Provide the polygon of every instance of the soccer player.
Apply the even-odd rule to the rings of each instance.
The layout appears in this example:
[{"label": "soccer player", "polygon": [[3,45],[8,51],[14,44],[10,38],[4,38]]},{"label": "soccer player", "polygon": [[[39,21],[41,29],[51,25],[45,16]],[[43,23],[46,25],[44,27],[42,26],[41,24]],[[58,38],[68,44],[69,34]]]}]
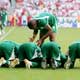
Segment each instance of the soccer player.
[{"label": "soccer player", "polygon": [[68,59],[66,63],[65,64],[65,68],[68,69],[73,68],[76,60],[78,58],[80,58],[80,41],[75,41],[77,42],[73,42],[73,43],[69,45],[68,51],[66,55],[68,55]]},{"label": "soccer player", "polygon": [[7,14],[6,10],[3,8],[1,8],[0,11],[0,24],[1,34],[4,34],[6,32],[4,30],[5,22]]},{"label": "soccer player", "polygon": [[60,66],[61,64],[61,52],[60,48],[61,48],[58,43],[54,42],[45,42],[47,43],[43,43],[41,47],[41,50],[43,57],[41,64],[41,66],[43,69],[47,68],[47,64],[48,64],[54,69]]},{"label": "soccer player", "polygon": [[[17,58],[18,51],[20,44],[18,44],[12,41],[4,41],[0,43],[0,66],[3,66],[1,65],[6,64],[10,67],[14,67],[16,64],[15,63],[17,59],[16,56]],[[14,66],[14,64],[15,64],[15,65]]]},{"label": "soccer player", "polygon": [[53,69],[58,68],[64,68],[64,65],[67,60],[67,56],[66,55],[62,53],[61,48],[59,44],[55,42],[45,42],[47,43],[43,43],[41,47],[41,50],[43,57],[41,64],[41,67],[44,69],[48,67],[47,65],[49,64],[49,67],[50,65]]},{"label": "soccer player", "polygon": [[19,50],[18,57],[20,61],[21,62],[25,63],[26,68],[35,67],[40,67],[42,56],[41,50],[35,43],[31,42],[26,42],[28,43],[24,43],[20,46]]},{"label": "soccer player", "polygon": [[40,14],[34,17],[29,21],[28,22],[28,26],[29,28],[34,30],[33,35],[30,39],[30,41],[32,41],[33,42],[37,35],[38,31],[39,29],[40,31],[40,37],[38,41],[37,42],[38,45],[41,45],[48,36],[50,41],[55,41],[55,34],[57,31],[57,17],[55,15],[48,13],[43,12],[45,13],[40,13]]}]

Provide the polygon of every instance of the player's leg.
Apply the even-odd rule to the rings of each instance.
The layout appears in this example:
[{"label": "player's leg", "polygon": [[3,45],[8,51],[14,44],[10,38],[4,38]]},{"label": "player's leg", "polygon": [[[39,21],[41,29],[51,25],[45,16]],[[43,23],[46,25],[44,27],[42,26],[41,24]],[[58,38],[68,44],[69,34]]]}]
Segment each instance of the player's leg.
[{"label": "player's leg", "polygon": [[30,69],[31,65],[32,67],[32,62],[26,58],[25,60],[24,58],[24,61],[26,68]]},{"label": "player's leg", "polygon": [[0,44],[0,67],[3,65],[7,63],[7,61],[5,55],[5,51],[6,51],[4,47],[3,48],[3,44]]},{"label": "player's leg", "polygon": [[[5,34],[5,29],[4,31],[5,25],[5,19],[6,18],[2,18],[2,26],[1,33],[4,34]],[[3,16],[5,17],[5,15]]]},{"label": "player's leg", "polygon": [[41,68],[41,65],[42,57],[38,57],[34,59],[30,61],[32,61],[32,66],[30,67],[35,68]]},{"label": "player's leg", "polygon": [[18,65],[17,63],[15,66],[20,67],[24,67],[25,66],[24,61],[25,58],[26,60],[26,53],[24,51],[24,47],[21,45],[19,48],[18,53],[17,51],[17,56],[16,60],[13,61],[14,63],[12,64],[16,63],[17,60]]},{"label": "player's leg", "polygon": [[6,64],[10,67],[15,67],[18,63],[17,64],[18,61],[19,60],[14,57],[16,56],[13,48],[11,45],[10,49],[7,49],[2,52],[4,52],[4,56],[6,60],[6,63],[4,64]]},{"label": "player's leg", "polygon": [[2,35],[2,22],[0,20],[0,35]]},{"label": "player's leg", "polygon": [[4,25],[2,25],[1,32],[3,34],[5,34]]},{"label": "player's leg", "polygon": [[41,68],[46,69],[47,67],[47,59],[45,58],[43,58],[41,62]]},{"label": "player's leg", "polygon": [[30,69],[31,68],[36,68],[41,67],[41,62],[36,61],[38,60],[34,61],[31,61],[27,59],[24,59],[24,61],[26,68]]},{"label": "player's leg", "polygon": [[51,49],[51,60],[52,58],[51,65],[53,69],[54,69],[60,66],[61,64],[61,60],[60,53],[61,53],[58,47],[57,46],[52,44],[53,46]]},{"label": "player's leg", "polygon": [[43,69],[47,68],[47,58],[49,57],[48,54],[48,48],[47,50],[44,44],[41,46],[41,49],[43,57],[41,62],[41,66]]},{"label": "player's leg", "polygon": [[56,35],[56,33],[52,32],[51,32],[49,36],[49,40],[51,41],[55,41]]},{"label": "player's leg", "polygon": [[[3,44],[1,44],[0,47],[1,50],[0,50],[1,53],[0,54],[1,59],[0,60],[2,63],[2,65],[6,65],[5,64],[9,65],[10,64],[10,60],[9,62],[8,60],[10,56],[11,55],[8,55],[10,51],[6,48],[6,45],[3,46]],[[3,49],[1,49],[1,48],[2,48]]]},{"label": "player's leg", "polygon": [[2,56],[0,59],[0,67],[4,65],[6,68],[6,66],[9,67],[10,63],[10,61],[5,59],[5,56]]},{"label": "player's leg", "polygon": [[26,59],[25,57],[24,61],[26,68],[30,69],[32,67],[38,67],[38,65],[41,65],[41,59],[43,59],[39,57],[38,59],[38,55],[36,58],[37,53],[35,56],[35,52],[34,55],[30,55],[33,54],[32,52],[26,52]]},{"label": "player's leg", "polygon": [[4,25],[2,21],[0,21],[0,24],[1,34],[4,34],[5,33],[4,29]]},{"label": "player's leg", "polygon": [[[40,32],[39,39],[40,39],[45,35],[44,30],[41,30]],[[43,40],[40,46],[43,44],[44,40]]]},{"label": "player's leg", "polygon": [[74,66],[74,64],[76,59],[76,55],[77,45],[73,45],[69,47],[68,59],[67,62],[66,62],[64,67],[67,69],[75,67]]},{"label": "player's leg", "polygon": [[42,66],[40,64],[42,63],[39,62],[32,62],[32,63],[31,67],[33,68],[37,68]]},{"label": "player's leg", "polygon": [[49,37],[50,41],[55,41],[56,39],[56,33],[58,29],[58,24],[57,26],[58,23],[56,17],[55,20],[52,22],[54,23],[52,27],[52,32],[51,32]]},{"label": "player's leg", "polygon": [[71,61],[71,60],[68,56],[68,59],[66,63],[65,62],[64,67],[65,69],[69,69],[73,68],[76,60],[76,59],[75,57],[73,61]]},{"label": "player's leg", "polygon": [[[56,35],[56,33],[55,32],[51,32],[49,35],[49,40],[51,41],[55,41]],[[44,29],[40,31],[40,38],[44,36],[48,31]],[[42,43],[44,42],[43,40]]]},{"label": "player's leg", "polygon": [[[44,29],[40,30],[39,40],[40,39],[49,31],[45,29]],[[43,39],[42,43],[42,45],[44,41]]]},{"label": "player's leg", "polygon": [[4,57],[1,57],[0,60],[0,67],[7,62]]},{"label": "player's leg", "polygon": [[20,62],[24,60],[26,58],[26,54],[24,50],[24,46],[22,44],[19,48],[18,53],[18,57],[20,61]]},{"label": "player's leg", "polygon": [[60,57],[61,55],[61,66],[60,64],[59,68],[64,68],[64,65],[68,58],[68,56],[63,53],[61,53]]}]

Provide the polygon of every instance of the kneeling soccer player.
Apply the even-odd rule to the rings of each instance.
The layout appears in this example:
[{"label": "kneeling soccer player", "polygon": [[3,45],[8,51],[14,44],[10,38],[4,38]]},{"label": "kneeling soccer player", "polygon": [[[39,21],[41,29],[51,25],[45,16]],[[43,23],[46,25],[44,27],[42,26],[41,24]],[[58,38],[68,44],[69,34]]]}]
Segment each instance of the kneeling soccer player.
[{"label": "kneeling soccer player", "polygon": [[0,43],[0,66],[3,66],[1,65],[6,64],[10,67],[14,67],[14,63],[16,63],[17,57],[16,59],[17,53],[17,52],[19,48],[20,45],[12,41],[4,41]]},{"label": "kneeling soccer player", "polygon": [[46,42],[42,44],[41,49],[43,57],[41,64],[41,66],[43,69],[47,68],[47,64],[50,64],[48,65],[52,67],[52,69],[63,67],[64,67],[64,64],[67,59],[67,57],[63,54],[62,54],[60,45],[58,43],[54,42]]},{"label": "kneeling soccer player", "polygon": [[28,43],[24,43],[20,46],[19,50],[18,57],[20,61],[21,63],[21,61],[25,63],[26,68],[35,67],[40,67],[42,56],[41,50],[35,43],[31,42],[26,42]]},{"label": "kneeling soccer player", "polygon": [[76,59],[80,58],[80,41],[75,41],[77,42],[74,42],[70,45],[69,46],[67,54],[68,55],[68,59],[66,63],[65,64],[65,68],[68,69],[73,68],[75,63]]}]

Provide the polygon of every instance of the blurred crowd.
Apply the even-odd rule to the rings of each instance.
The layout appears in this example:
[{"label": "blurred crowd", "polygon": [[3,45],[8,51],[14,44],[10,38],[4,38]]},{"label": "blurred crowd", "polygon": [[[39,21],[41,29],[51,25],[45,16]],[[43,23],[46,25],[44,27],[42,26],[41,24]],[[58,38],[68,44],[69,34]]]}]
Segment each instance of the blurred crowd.
[{"label": "blurred crowd", "polygon": [[[80,0],[2,0],[5,1],[4,7],[7,8],[8,8],[7,11],[9,15],[8,14],[7,21],[8,25],[14,25],[16,24],[20,26],[21,25],[27,25],[27,21],[30,15],[34,16],[35,15],[42,12],[48,12],[54,14],[58,17],[80,17]],[[1,5],[1,0],[0,3]]]},{"label": "blurred crowd", "polygon": [[[69,16],[67,17],[71,16],[75,16],[80,15],[80,0],[23,0],[25,1],[21,0],[24,2],[20,3],[22,9],[23,7],[28,10],[30,14],[35,15],[37,13],[43,12],[44,11],[52,13],[58,16]],[[16,7],[19,7],[19,5],[17,2]]]}]

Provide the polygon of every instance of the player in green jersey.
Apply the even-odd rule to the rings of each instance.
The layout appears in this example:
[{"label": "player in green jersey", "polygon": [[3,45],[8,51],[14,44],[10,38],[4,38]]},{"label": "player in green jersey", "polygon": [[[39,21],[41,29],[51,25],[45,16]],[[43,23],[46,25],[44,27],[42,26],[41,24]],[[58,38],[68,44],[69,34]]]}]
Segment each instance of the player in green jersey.
[{"label": "player in green jersey", "polygon": [[[16,62],[17,58],[16,58],[18,53],[18,50],[20,45],[12,41],[4,41],[0,43],[0,66],[2,66],[3,64],[7,64],[9,67],[14,67],[14,64]],[[16,59],[16,60],[15,59]]]},{"label": "player in green jersey", "polygon": [[29,41],[34,41],[34,40],[36,37],[39,29],[40,31],[40,37],[38,41],[37,42],[38,45],[41,45],[48,36],[50,41],[55,41],[55,34],[57,31],[57,17],[49,13],[47,13],[43,12],[45,13],[40,13],[40,14],[34,17],[28,22],[28,26],[29,28],[34,30],[33,35],[33,37],[29,39],[31,40]]},{"label": "player in green jersey", "polygon": [[1,31],[0,34],[4,34],[5,33],[4,28],[7,15],[7,13],[5,9],[4,8],[0,8],[0,27]]},{"label": "player in green jersey", "polygon": [[35,43],[31,42],[26,42],[28,43],[23,43],[20,47],[19,49],[18,56],[20,62],[24,62],[26,67],[28,68],[33,67],[40,67],[42,56],[41,50]]},{"label": "player in green jersey", "polygon": [[41,66],[43,69],[47,68],[47,64],[49,64],[49,67],[50,65],[53,69],[61,67],[64,67],[64,64],[67,58],[66,57],[64,54],[62,54],[60,45],[58,43],[54,42],[45,42],[47,43],[43,43],[41,47],[41,49],[43,57],[41,64]]},{"label": "player in green jersey", "polygon": [[67,51],[68,59],[66,63],[65,62],[65,67],[66,69],[73,68],[75,64],[76,59],[80,58],[80,41],[75,41],[77,42],[73,42],[73,43],[69,45],[68,52]]}]

